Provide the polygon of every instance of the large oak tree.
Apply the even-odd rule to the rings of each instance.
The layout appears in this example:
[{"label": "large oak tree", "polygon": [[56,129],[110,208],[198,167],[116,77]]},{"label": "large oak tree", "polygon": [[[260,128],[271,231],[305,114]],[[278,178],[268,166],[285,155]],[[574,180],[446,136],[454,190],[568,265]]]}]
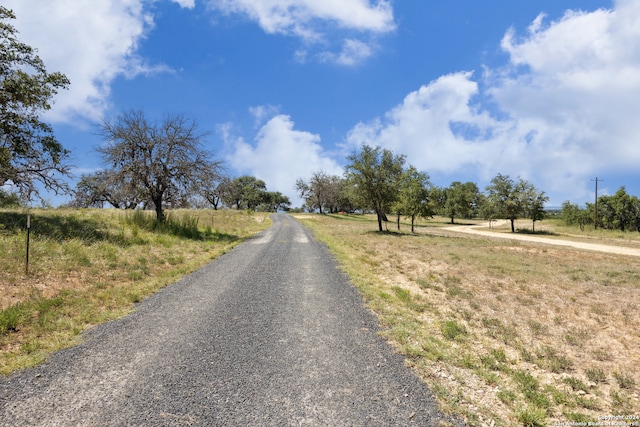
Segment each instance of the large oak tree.
[{"label": "large oak tree", "polygon": [[347,157],[350,163],[346,166],[345,173],[347,180],[352,185],[365,206],[376,212],[378,221],[379,231],[383,231],[382,226],[382,221],[386,221],[386,213],[391,211],[391,207],[397,199],[400,180],[402,176],[405,159],[405,155],[394,155],[392,151],[378,147],[373,147],[363,144],[360,150]]},{"label": "large oak tree", "polygon": [[471,218],[475,216],[479,208],[481,198],[481,194],[476,184],[472,182],[462,183],[456,180],[449,187],[442,190],[442,214],[449,217],[452,225],[455,218]]},{"label": "large oak tree", "polygon": [[534,222],[543,218],[544,216],[544,205],[548,200],[544,193],[539,191],[529,182],[520,178],[516,181],[506,175],[499,174],[493,178],[490,185],[486,187],[487,195],[486,209],[492,212],[493,216],[501,217],[510,220],[511,226],[511,231],[515,233],[515,220],[521,217],[528,215]]},{"label": "large oak tree", "polygon": [[58,72],[48,73],[43,61],[37,55],[35,49],[17,40],[17,31],[9,22],[16,17],[12,11],[0,6],[0,186],[10,184],[26,199],[39,194],[36,183],[40,182],[45,188],[59,193],[68,191],[68,187],[62,177],[69,174],[69,153],[54,136],[51,126],[40,120],[40,115],[51,108],[51,101],[59,89],[67,89],[69,82],[66,76]]},{"label": "large oak tree", "polygon": [[203,190],[197,187],[202,185],[201,177],[208,173],[215,173],[221,169],[221,163],[211,159],[211,154],[202,147],[206,134],[199,131],[195,121],[180,114],[166,114],[160,122],[150,122],[143,112],[133,110],[119,115],[114,121],[104,120],[100,128],[107,143],[98,149],[120,183],[127,183],[141,189],[144,198],[154,204],[158,221],[164,221],[164,206],[182,206],[189,196]]}]

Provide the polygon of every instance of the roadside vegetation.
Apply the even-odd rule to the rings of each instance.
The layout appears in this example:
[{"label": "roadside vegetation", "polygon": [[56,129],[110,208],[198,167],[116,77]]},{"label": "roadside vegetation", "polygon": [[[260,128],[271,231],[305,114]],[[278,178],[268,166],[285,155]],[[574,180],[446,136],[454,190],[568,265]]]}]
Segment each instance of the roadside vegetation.
[{"label": "roadside vegetation", "polygon": [[[635,258],[504,240],[462,236],[439,229],[451,222],[446,216],[418,222],[415,234],[406,223],[402,232],[377,232],[377,215],[306,215],[297,216],[321,240],[326,242],[382,324],[385,336],[429,385],[437,396],[443,409],[464,416],[470,425],[539,426],[573,422],[596,422],[601,415],[640,415],[640,312],[637,305],[640,300],[640,268]],[[603,237],[601,230],[581,232],[577,226],[570,230],[580,238],[605,240],[616,245],[620,239]],[[546,233],[559,234],[566,230],[559,220],[544,220]],[[626,241],[640,241],[637,233],[627,234]],[[508,222],[504,231],[512,229]]]},{"label": "roadside vegetation", "polygon": [[[134,305],[163,287],[204,265],[270,224],[268,214],[233,210],[170,210],[162,222],[157,221],[153,211],[105,209],[88,209],[28,210],[16,208],[0,210],[0,333],[0,372],[4,374],[40,363],[52,352],[77,343],[80,333],[94,325],[123,316],[131,311]],[[31,214],[31,228],[29,274],[25,275],[26,235],[26,214]]]}]

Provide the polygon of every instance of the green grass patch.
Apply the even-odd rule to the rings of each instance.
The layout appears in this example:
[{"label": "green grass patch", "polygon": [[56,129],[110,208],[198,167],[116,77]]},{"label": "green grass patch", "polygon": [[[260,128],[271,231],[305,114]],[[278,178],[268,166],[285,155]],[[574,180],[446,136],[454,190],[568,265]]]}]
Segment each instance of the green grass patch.
[{"label": "green grass patch", "polygon": [[17,304],[9,307],[0,311],[0,335],[4,335],[8,333],[16,331],[20,322],[21,318],[24,317],[24,310],[21,304]]},{"label": "green grass patch", "polygon": [[[158,224],[152,212],[108,209],[46,210],[0,209],[0,253],[8,255],[0,257],[0,287],[8,292],[0,292],[0,373],[4,374],[42,362],[52,352],[76,343],[80,333],[90,326],[119,317],[129,312],[135,303],[139,303],[162,287],[174,282],[182,276],[206,264],[238,243],[270,225],[267,214],[230,211],[170,211],[166,223]],[[31,237],[29,275],[25,277],[25,227],[27,213],[31,215]],[[203,217],[209,228],[202,227]],[[215,231],[210,228],[212,223],[216,226]]]},{"label": "green grass patch", "polygon": [[502,402],[508,406],[512,406],[516,400],[517,398],[517,394],[510,390],[501,390],[497,392],[497,398]]},{"label": "green grass patch", "polygon": [[568,378],[564,378],[563,382],[568,385],[575,391],[581,391],[588,392],[588,388],[586,384],[580,380],[574,377],[566,377]]},{"label": "green grass patch", "polygon": [[635,385],[635,381],[632,376],[621,372],[620,372],[615,371],[613,375],[621,389],[633,390]]},{"label": "green grass patch", "polygon": [[516,413],[516,417],[522,427],[542,427],[546,426],[546,422],[547,413],[545,409],[535,407],[518,410]]},{"label": "green grass patch", "polygon": [[574,412],[563,412],[563,416],[567,421],[572,422],[578,425],[582,423],[582,425],[589,425],[589,423],[593,423],[591,424],[596,426],[597,420],[596,418],[582,413]]},{"label": "green grass patch", "polygon": [[465,337],[467,334],[467,330],[465,326],[460,324],[454,320],[447,320],[442,323],[441,327],[441,331],[444,337],[450,340],[454,340]]},{"label": "green grass patch", "polygon": [[523,393],[527,393],[534,392],[538,390],[539,384],[538,380],[530,374],[526,372],[520,371],[515,371],[513,375],[513,379],[519,387],[519,388]]},{"label": "green grass patch", "polygon": [[595,383],[606,383],[607,381],[607,377],[605,372],[601,369],[591,368],[593,369],[588,369],[584,372],[589,380]]}]

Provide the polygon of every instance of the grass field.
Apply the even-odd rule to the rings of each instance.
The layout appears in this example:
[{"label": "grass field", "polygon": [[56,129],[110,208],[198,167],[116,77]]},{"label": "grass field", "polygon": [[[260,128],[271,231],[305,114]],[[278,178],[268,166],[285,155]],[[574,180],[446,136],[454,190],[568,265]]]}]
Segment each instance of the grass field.
[{"label": "grass field", "polygon": [[[382,323],[386,336],[431,387],[445,410],[461,414],[471,425],[526,426],[565,425],[570,422],[598,422],[598,417],[610,415],[640,416],[640,310],[640,269],[637,258],[511,241],[464,236],[440,231],[434,227],[449,225],[445,218],[422,222],[417,234],[411,236],[408,224],[403,224],[403,232],[378,233],[375,218],[355,215],[298,215],[299,219],[327,244]],[[625,234],[567,229],[552,221],[535,224],[546,236],[572,234],[571,238],[634,246],[640,242],[638,233]]]},{"label": "grass field", "polygon": [[[640,269],[637,258],[455,234],[439,229],[449,224],[446,218],[421,222],[414,236],[405,223],[402,232],[378,233],[375,218],[355,215],[296,215],[321,240],[327,243],[381,322],[388,340],[402,352],[416,372],[430,385],[445,410],[463,415],[471,425],[536,426],[595,421],[602,415],[640,416],[640,387]],[[0,210],[0,372],[6,373],[42,362],[51,352],[76,343],[80,333],[91,326],[127,314],[135,303],[210,261],[254,233],[269,226],[268,215],[233,211],[172,211],[166,226],[158,227],[151,212],[127,212],[115,210],[31,210],[32,220],[29,275],[25,275],[26,210]],[[551,220],[535,225],[546,236],[638,247],[640,234],[564,228]],[[516,226],[529,227],[524,221]]]},{"label": "grass field", "polygon": [[[160,226],[154,221],[154,212],[89,209],[85,210],[3,210],[0,215],[0,373],[6,373],[42,362],[51,352],[75,344],[80,333],[93,325],[119,317],[129,312],[135,304],[164,286],[197,269],[270,224],[268,214],[231,211],[170,211],[167,224]],[[29,275],[25,273],[26,242],[26,213],[31,214],[31,225]]]}]

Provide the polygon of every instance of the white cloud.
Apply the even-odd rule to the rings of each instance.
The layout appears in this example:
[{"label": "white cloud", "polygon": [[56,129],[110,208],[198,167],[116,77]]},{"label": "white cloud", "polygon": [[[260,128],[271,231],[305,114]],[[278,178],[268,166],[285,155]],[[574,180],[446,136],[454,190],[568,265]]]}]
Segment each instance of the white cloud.
[{"label": "white cloud", "polygon": [[313,39],[318,36],[315,24],[316,20],[322,20],[334,22],[340,27],[365,31],[382,32],[387,32],[394,29],[393,14],[391,5],[388,1],[380,0],[372,5],[369,0],[209,0],[210,7],[228,14],[245,14],[251,19],[257,21],[264,31],[271,34],[292,34],[305,38]]},{"label": "white cloud", "polygon": [[[150,64],[137,53],[141,43],[154,27],[154,19],[149,7],[157,0],[84,0],[6,0],[2,5],[13,10],[18,18],[11,23],[18,29],[20,40],[38,49],[39,56],[43,59],[49,71],[60,71],[72,81],[69,89],[61,91],[55,98],[55,107],[47,114],[47,120],[58,122],[73,122],[79,117],[96,120],[109,108],[112,81],[120,76],[131,78],[140,75],[174,71],[161,64]],[[338,27],[371,32],[384,32],[393,29],[392,8],[386,0],[372,4],[367,0],[254,0],[206,0],[215,8],[227,13],[243,13],[258,21],[267,32],[293,34],[309,40],[319,37],[316,28],[317,21],[333,21]],[[365,43],[346,40],[344,53],[336,56],[337,63],[349,63],[369,55]],[[169,0],[183,8],[194,9],[196,0]],[[306,49],[296,52],[298,60],[304,61]]]},{"label": "white cloud", "polygon": [[[591,12],[568,12],[560,19],[545,26],[541,23],[535,26],[528,37],[518,42],[512,32],[508,32],[501,45],[512,58],[504,76],[492,82],[492,88],[489,92],[505,112],[518,122],[519,128],[534,125],[540,136],[534,141],[546,158],[564,158],[569,162],[557,165],[559,170],[575,174],[586,181],[585,173],[596,167],[606,170],[635,169],[640,161],[640,127],[636,119],[640,114],[640,105],[637,94],[640,90],[640,3],[632,0],[619,0],[611,11],[602,9]],[[528,65],[529,71],[523,74],[515,74],[520,65]]]},{"label": "white cloud", "polygon": [[[209,7],[227,14],[238,14],[245,15],[257,22],[264,31],[270,34],[283,34],[301,37],[307,46],[305,49],[298,49],[293,55],[298,62],[305,63],[308,57],[309,46],[313,44],[327,44],[327,39],[338,40],[342,45],[342,52],[326,51],[316,55],[322,61],[334,62],[340,65],[352,65],[372,55],[374,44],[344,36],[344,32],[355,31],[370,34],[380,34],[395,30],[392,6],[389,1],[383,0],[372,1],[368,0],[208,0]],[[327,23],[333,24],[331,30],[327,30]],[[335,45],[330,40],[329,45]]]},{"label": "white cloud", "polygon": [[178,4],[183,8],[192,9],[195,7],[195,0],[171,0],[174,2]]},{"label": "white cloud", "polygon": [[314,171],[322,170],[328,173],[341,175],[343,171],[341,167],[323,151],[320,141],[320,136],[307,132],[294,130],[294,123],[288,115],[277,115],[269,120],[258,132],[253,146],[242,139],[231,137],[229,126],[223,126],[221,130],[227,146],[231,151],[226,160],[233,167],[242,173],[247,173],[265,181],[270,191],[278,191],[288,196],[291,200],[294,206],[301,206],[301,202],[294,189],[296,178],[308,178]]},{"label": "white cloud", "polygon": [[[613,10],[598,10],[591,12],[568,12],[558,20],[545,25],[543,14],[534,20],[525,36],[518,38],[514,30],[507,31],[501,45],[511,59],[503,68],[486,70],[482,92],[470,73],[454,73],[440,78],[412,93],[382,118],[356,125],[348,135],[347,142],[352,146],[364,143],[383,146],[408,155],[408,161],[429,172],[460,173],[472,171],[485,181],[499,172],[529,179],[552,195],[552,203],[559,203],[566,198],[584,199],[591,191],[590,175],[596,170],[634,171],[640,162],[640,103],[637,96],[640,91],[640,3],[632,0],[618,0]],[[478,102],[490,96],[497,109],[493,115]]]},{"label": "white cloud", "polygon": [[482,155],[482,147],[493,133],[501,128],[500,124],[493,119],[485,112],[480,112],[469,102],[478,92],[478,85],[471,80],[471,73],[457,73],[444,76],[406,96],[403,102],[387,113],[384,120],[377,119],[370,123],[359,123],[348,134],[347,141],[350,146],[356,147],[362,144],[379,145],[408,156],[408,161],[417,167],[432,171],[451,172],[465,165],[477,165]]},{"label": "white cloud", "polygon": [[308,51],[305,49],[299,49],[294,52],[294,60],[299,63],[303,64],[307,62],[308,55]]},{"label": "white cloud", "polygon": [[346,39],[343,44],[343,47],[341,52],[337,54],[332,52],[325,52],[320,54],[319,56],[322,61],[329,62],[334,62],[341,65],[352,66],[362,62],[365,59],[373,55],[373,50],[371,46],[361,41],[353,39]]},{"label": "white cloud", "polygon": [[[69,90],[61,91],[57,97],[55,106],[48,119],[56,121],[69,121],[78,116],[95,119],[101,116],[109,104],[110,84],[118,76],[132,77],[136,75],[167,71],[167,67],[148,65],[136,52],[140,42],[153,27],[153,17],[144,10],[145,0],[93,0],[89,1],[67,0],[51,0],[44,2],[37,0],[6,0],[3,5],[13,10],[17,17],[13,24],[20,32],[20,39],[38,50],[49,71],[61,71],[72,81]],[[194,0],[175,1],[184,7],[193,7]]]},{"label": "white cloud", "polygon": [[255,122],[256,127],[262,126],[268,119],[278,114],[279,112],[279,107],[271,105],[259,105],[261,106],[250,107],[249,112],[254,116]]}]

